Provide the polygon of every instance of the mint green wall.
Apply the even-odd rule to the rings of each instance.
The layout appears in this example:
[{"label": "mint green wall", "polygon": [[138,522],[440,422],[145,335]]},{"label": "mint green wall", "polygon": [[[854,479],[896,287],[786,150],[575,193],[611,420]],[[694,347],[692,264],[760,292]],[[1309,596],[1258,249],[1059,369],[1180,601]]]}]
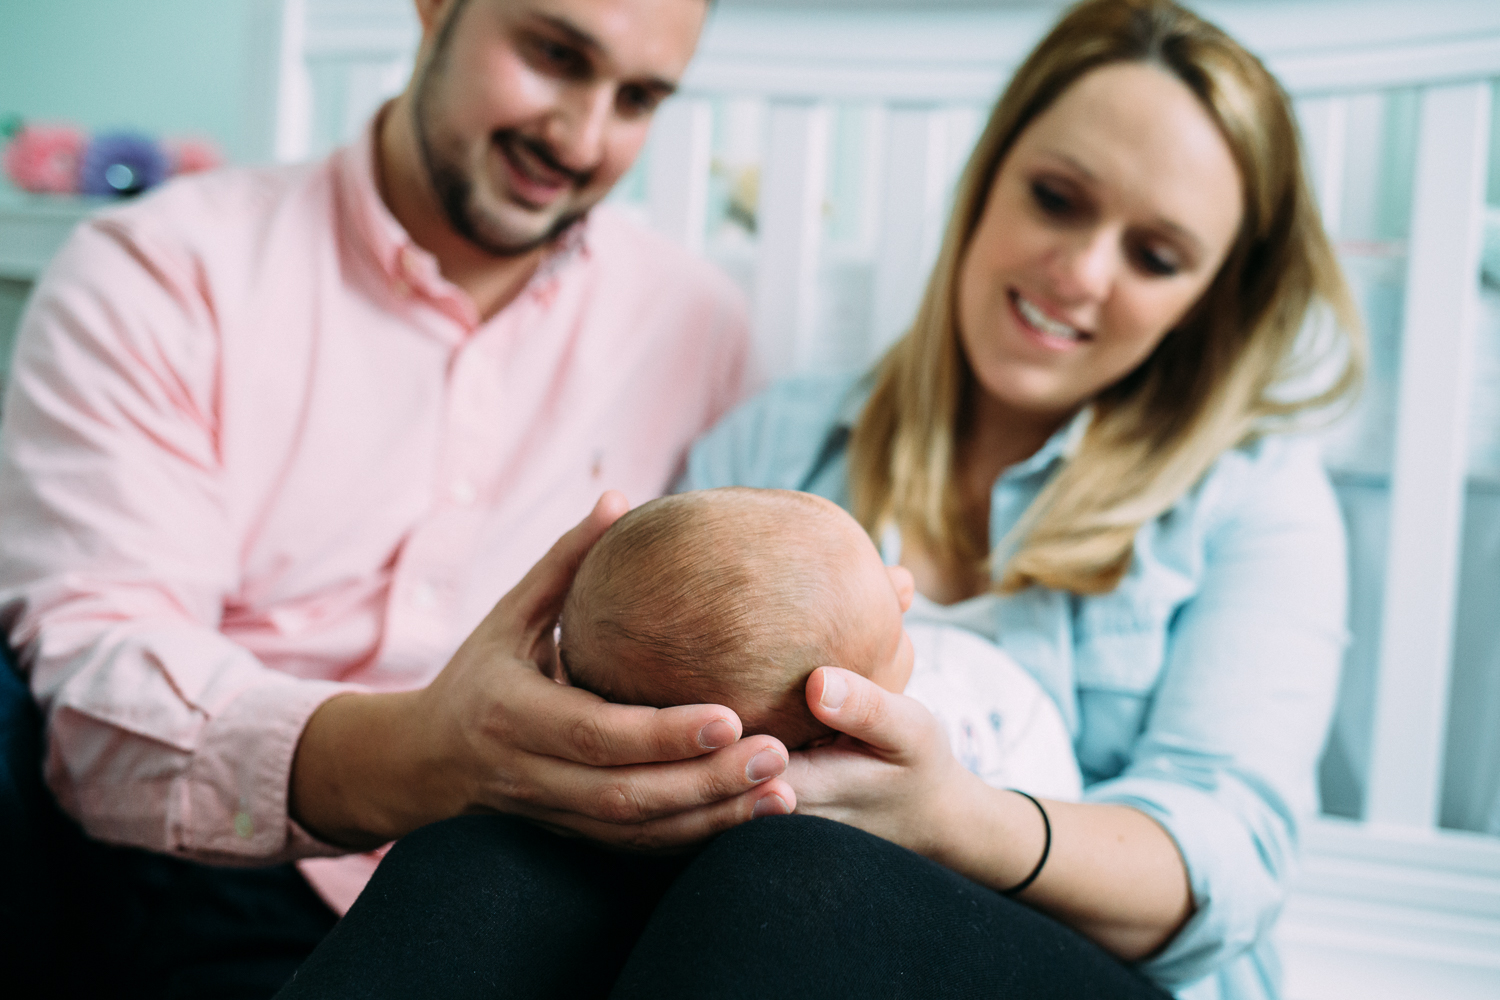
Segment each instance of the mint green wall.
[{"label": "mint green wall", "polygon": [[155,134],[197,134],[213,138],[230,159],[242,162],[266,159],[265,110],[252,106],[252,91],[258,89],[264,102],[264,70],[254,64],[252,49],[265,36],[264,25],[275,10],[274,0],[9,0],[0,7],[0,116],[18,113],[27,118],[71,121],[90,130],[128,125]]}]

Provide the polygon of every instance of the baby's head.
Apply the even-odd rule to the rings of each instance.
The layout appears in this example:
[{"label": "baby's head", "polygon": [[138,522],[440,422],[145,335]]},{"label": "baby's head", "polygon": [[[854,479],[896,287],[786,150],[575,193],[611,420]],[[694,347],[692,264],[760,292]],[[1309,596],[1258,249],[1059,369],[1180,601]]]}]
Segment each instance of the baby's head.
[{"label": "baby's head", "polygon": [[560,659],[571,683],[615,702],[659,707],[703,703],[724,704],[740,715],[745,734],[770,733],[794,749],[831,732],[808,711],[803,690],[809,673],[826,664],[855,670],[893,691],[902,691],[911,672],[912,650],[901,621],[912,595],[911,576],[903,569],[887,569],[860,525],[836,505],[807,493],[727,487],[665,497],[630,511],[610,528],[583,560],[561,615]]}]

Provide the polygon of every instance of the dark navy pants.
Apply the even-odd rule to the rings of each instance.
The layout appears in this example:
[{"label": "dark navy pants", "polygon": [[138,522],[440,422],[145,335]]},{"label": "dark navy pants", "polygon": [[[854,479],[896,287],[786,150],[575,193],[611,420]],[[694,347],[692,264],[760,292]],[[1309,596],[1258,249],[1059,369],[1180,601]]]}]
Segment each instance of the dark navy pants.
[{"label": "dark navy pants", "polygon": [[335,923],[335,917],[290,865],[259,869],[218,869],[140,850],[105,845],[89,839],[58,807],[42,781],[43,721],[26,687],[7,658],[0,665],[0,992],[9,997],[265,998],[271,996]]},{"label": "dark navy pants", "polygon": [[276,1000],[435,997],[451,1000],[703,1000],[848,998],[973,1000],[1167,1000],[1166,994],[1068,927],[905,849],[840,823],[803,816],[769,817],[735,827],[689,857],[655,858],[612,854],[579,840],[562,838],[509,816],[465,816],[420,829],[396,845],[351,910]]}]

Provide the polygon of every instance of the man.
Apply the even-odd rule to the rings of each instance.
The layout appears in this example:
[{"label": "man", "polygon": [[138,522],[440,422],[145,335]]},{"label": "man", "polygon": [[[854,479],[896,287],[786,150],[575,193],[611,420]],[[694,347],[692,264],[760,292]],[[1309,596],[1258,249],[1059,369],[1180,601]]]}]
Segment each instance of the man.
[{"label": "man", "polygon": [[[784,746],[769,736],[739,740],[740,721],[723,706],[631,709],[552,683],[537,669],[579,558],[626,505],[661,493],[676,475],[685,446],[743,394],[749,372],[743,307],[722,275],[595,206],[636,158],[655,110],[685,70],[707,14],[707,0],[415,0],[423,35],[411,86],[379,114],[362,141],[311,168],[230,172],[183,183],[84,225],[54,263],[24,321],[0,434],[0,622],[47,720],[46,778],[59,801],[95,839],[145,850],[109,853],[90,896],[122,895],[116,946],[139,976],[180,991],[281,981],[358,892],[375,861],[347,851],[374,848],[432,821],[472,811],[511,812],[609,844],[658,849],[690,844],[755,815],[792,811]],[[240,865],[301,864],[239,876],[161,857]]]}]

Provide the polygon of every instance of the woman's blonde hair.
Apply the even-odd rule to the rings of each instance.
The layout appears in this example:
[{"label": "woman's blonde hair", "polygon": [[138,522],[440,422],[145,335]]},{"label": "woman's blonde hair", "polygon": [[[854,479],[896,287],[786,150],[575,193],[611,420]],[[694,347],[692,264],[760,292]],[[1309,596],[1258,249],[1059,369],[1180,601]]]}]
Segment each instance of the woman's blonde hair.
[{"label": "woman's blonde hair", "polygon": [[[1027,512],[1005,546],[1014,549],[996,586],[1007,593],[1035,584],[1085,594],[1111,591],[1129,568],[1138,527],[1168,510],[1222,454],[1278,420],[1349,398],[1361,378],[1364,356],[1363,330],[1302,169],[1300,144],[1287,96],[1263,65],[1223,32],[1168,0],[1086,0],[1070,9],[1018,70],[994,110],[961,179],[943,246],[912,327],[880,362],[871,396],[853,432],[849,474],[856,517],[874,535],[892,521],[952,567],[989,575],[989,539],[967,526],[957,484],[958,443],[977,382],[958,342],[957,276],[999,167],[1021,132],[1069,86],[1094,68],[1122,62],[1149,62],[1172,74],[1195,94],[1224,137],[1239,169],[1245,194],[1240,232],[1206,293],[1140,366],[1092,399],[1092,419],[1075,451]],[[1337,322],[1320,337],[1303,337],[1303,321],[1320,302]],[[1339,370],[1316,389],[1294,393],[1289,384],[1332,365]]]}]

